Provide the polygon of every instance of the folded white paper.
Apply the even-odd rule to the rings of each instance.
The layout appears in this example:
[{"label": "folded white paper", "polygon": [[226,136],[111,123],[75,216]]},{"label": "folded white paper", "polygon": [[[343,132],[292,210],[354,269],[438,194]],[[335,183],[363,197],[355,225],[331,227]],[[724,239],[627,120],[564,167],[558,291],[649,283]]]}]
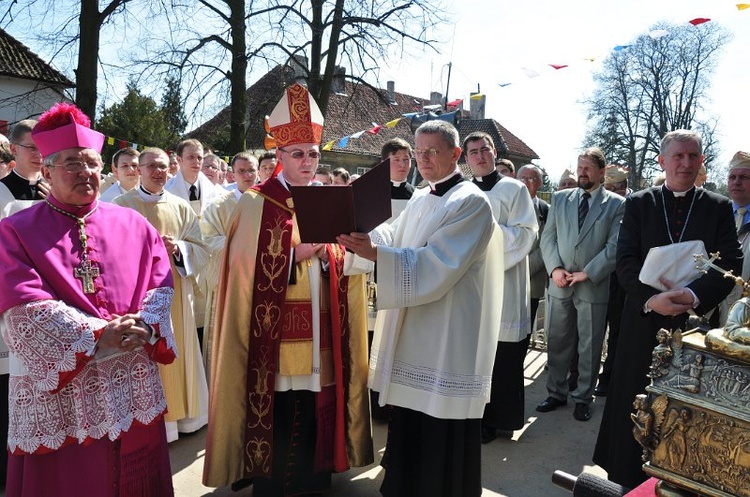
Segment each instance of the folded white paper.
[{"label": "folded white paper", "polygon": [[661,291],[669,290],[666,286],[661,283],[660,279],[668,280],[676,287],[684,287],[702,275],[696,268],[695,255],[701,254],[707,258],[705,246],[701,240],[694,240],[651,248],[648,253],[639,275],[639,281]]}]

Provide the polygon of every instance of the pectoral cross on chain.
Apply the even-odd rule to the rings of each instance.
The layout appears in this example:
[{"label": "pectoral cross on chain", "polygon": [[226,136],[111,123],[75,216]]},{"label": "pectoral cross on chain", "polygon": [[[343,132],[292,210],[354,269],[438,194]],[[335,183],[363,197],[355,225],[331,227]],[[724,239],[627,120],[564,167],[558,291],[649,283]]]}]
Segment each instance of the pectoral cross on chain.
[{"label": "pectoral cross on chain", "polygon": [[100,271],[98,267],[92,265],[91,261],[87,259],[83,259],[78,267],[74,268],[74,277],[80,279],[81,279],[84,293],[91,294],[95,292],[94,283],[94,279],[100,276]]}]

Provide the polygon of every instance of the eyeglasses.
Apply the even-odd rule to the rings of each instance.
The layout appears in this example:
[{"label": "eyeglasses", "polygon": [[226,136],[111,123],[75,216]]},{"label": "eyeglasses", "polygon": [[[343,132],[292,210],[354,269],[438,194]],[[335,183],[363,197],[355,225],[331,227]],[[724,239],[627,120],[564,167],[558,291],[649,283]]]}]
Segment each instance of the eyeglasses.
[{"label": "eyeglasses", "polygon": [[308,158],[313,159],[319,159],[321,156],[321,152],[314,150],[310,150],[306,152],[301,150],[294,150],[290,152],[283,149],[279,149],[283,152],[289,155],[294,159],[298,160],[303,159],[306,154]]},{"label": "eyeglasses", "polygon": [[118,169],[126,169],[137,170],[138,167],[140,167],[136,164],[125,164],[117,166]]},{"label": "eyeglasses", "polygon": [[258,171],[256,169],[240,170],[242,169],[234,171],[235,176],[240,175],[238,176],[247,175],[253,175],[257,174]]},{"label": "eyeglasses", "polygon": [[30,151],[32,153],[40,153],[39,149],[34,145],[27,145],[19,143],[14,144]]},{"label": "eyeglasses", "polygon": [[204,164],[202,167],[205,169],[215,170],[214,171],[221,169],[219,168],[221,167],[214,165],[208,164]]},{"label": "eyeglasses", "polygon": [[75,162],[70,162],[60,165],[52,165],[47,167],[53,167],[62,168],[65,172],[73,174],[79,174],[85,170],[93,172],[98,172],[102,169],[102,165],[96,162],[81,162],[77,161]]},{"label": "eyeglasses", "polygon": [[169,165],[151,163],[153,164],[146,164],[139,166],[141,167],[150,169],[155,170],[159,172],[165,172],[169,170]]},{"label": "eyeglasses", "polygon": [[413,152],[416,157],[423,156],[430,156],[428,157],[434,156],[439,154],[439,151],[434,148],[431,148],[423,150],[419,149],[414,149]]}]

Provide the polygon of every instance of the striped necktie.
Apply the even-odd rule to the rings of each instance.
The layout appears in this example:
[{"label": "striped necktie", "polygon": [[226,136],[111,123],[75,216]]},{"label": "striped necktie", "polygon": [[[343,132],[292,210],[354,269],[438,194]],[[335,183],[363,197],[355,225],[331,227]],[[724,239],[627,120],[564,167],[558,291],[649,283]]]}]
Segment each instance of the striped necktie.
[{"label": "striped necktie", "polygon": [[589,204],[588,200],[591,196],[589,192],[584,192],[581,196],[581,200],[579,204],[578,211],[578,226],[580,231],[583,225],[589,210]]}]

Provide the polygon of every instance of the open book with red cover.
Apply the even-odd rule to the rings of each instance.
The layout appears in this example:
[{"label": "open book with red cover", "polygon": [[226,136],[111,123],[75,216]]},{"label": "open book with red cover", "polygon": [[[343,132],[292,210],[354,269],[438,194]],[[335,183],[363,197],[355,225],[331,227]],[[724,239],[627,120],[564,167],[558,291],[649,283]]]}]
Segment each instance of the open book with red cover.
[{"label": "open book with red cover", "polygon": [[390,193],[391,189],[389,160],[386,159],[349,184],[336,186],[290,186],[301,239],[302,243],[335,243],[336,236],[353,232],[368,232],[391,217],[391,204]]}]

